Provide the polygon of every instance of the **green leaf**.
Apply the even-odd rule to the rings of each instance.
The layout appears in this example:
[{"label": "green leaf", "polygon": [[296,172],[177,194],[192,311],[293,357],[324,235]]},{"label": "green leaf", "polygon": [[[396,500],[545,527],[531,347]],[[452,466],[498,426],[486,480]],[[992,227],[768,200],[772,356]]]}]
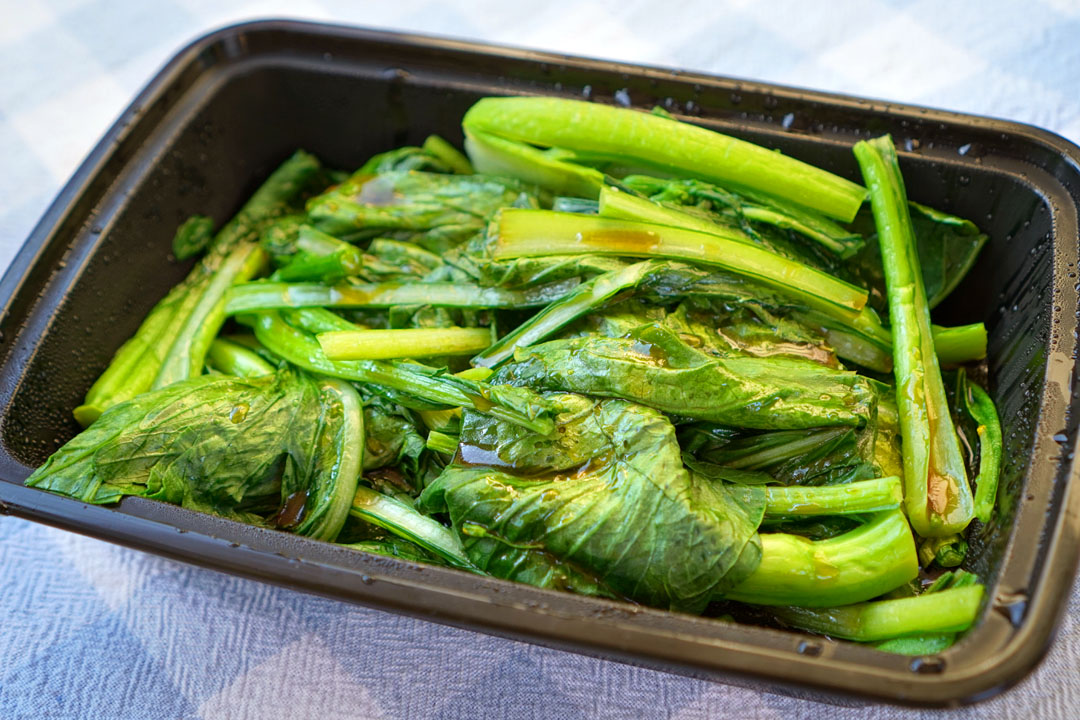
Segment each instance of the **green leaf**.
[{"label": "green leaf", "polygon": [[146,393],[109,409],[92,426],[63,446],[27,479],[27,484],[96,504],[118,502],[124,495],[137,495],[248,522],[266,525],[273,514],[278,525],[324,539],[332,539],[340,529],[359,473],[363,428],[358,418],[359,404],[352,389],[323,383],[322,389],[305,374],[284,370],[271,375],[243,378],[217,374],[201,376]]},{"label": "green leaf", "polygon": [[757,557],[756,529],[764,510],[764,494],[730,493],[724,485],[694,476],[683,467],[673,426],[660,412],[615,399],[596,403],[571,396],[554,396],[564,407],[556,434],[540,436],[466,412],[460,457],[474,466],[450,465],[423,493],[417,505],[426,512],[448,512],[471,558],[481,569],[500,577],[597,594],[621,596],[651,605],[700,613],[711,596],[737,583],[753,569]]},{"label": "green leaf", "polygon": [[500,370],[495,380],[542,389],[567,391],[636,401],[675,415],[739,427],[763,429],[791,429],[830,426],[858,427],[870,419],[876,395],[865,379],[851,372],[828,368],[801,358],[780,357],[716,357],[689,346],[679,336],[660,324],[650,324],[620,338],[586,337],[552,341],[517,350],[516,361]]},{"label": "green leaf", "polygon": [[[973,222],[909,201],[908,207],[920,262],[920,269],[929,307],[933,309],[951,293],[973,267],[988,238]],[[868,207],[855,220],[853,227],[867,235],[868,241],[863,250],[851,259],[849,265],[859,283],[870,290],[870,303],[880,311],[886,310],[885,281],[881,258],[880,246],[873,222],[872,213]]]},{"label": "green leaf", "polygon": [[414,242],[428,251],[442,253],[479,233],[496,210],[508,206],[539,207],[534,190],[512,179],[475,175],[454,175],[412,171],[394,171],[373,175],[361,170],[344,183],[309,201],[307,207],[309,222],[322,231],[346,240],[385,236]]}]

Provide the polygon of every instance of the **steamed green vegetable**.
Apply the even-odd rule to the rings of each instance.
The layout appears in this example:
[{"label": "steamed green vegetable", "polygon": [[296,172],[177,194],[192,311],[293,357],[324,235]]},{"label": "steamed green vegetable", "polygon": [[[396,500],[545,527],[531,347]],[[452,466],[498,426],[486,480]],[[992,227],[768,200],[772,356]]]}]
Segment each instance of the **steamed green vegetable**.
[{"label": "steamed green vegetable", "polygon": [[[550,438],[537,437],[514,426],[492,424],[467,413],[461,456],[464,465],[448,467],[420,498],[421,509],[448,513],[455,529],[464,537],[468,554],[480,568],[501,576],[539,572],[538,565],[550,568],[550,584],[588,582],[598,594],[631,598],[647,604],[700,612],[711,596],[736,584],[757,565],[756,528],[764,511],[764,496],[733,495],[724,488],[685,470],[673,426],[660,412],[616,399],[595,404],[577,396],[565,396],[566,411],[559,418],[559,432]],[[569,581],[559,575],[559,564],[575,569]]]},{"label": "steamed green vegetable", "polygon": [[641,257],[675,258],[721,267],[764,283],[825,314],[845,318],[853,317],[865,304],[867,296],[865,291],[811,267],[783,258],[745,242],[734,234],[725,236],[648,223],[536,210],[510,210],[500,211],[494,232],[498,235],[492,252],[495,258],[510,258],[588,253]]},{"label": "steamed green vegetable", "polygon": [[205,352],[224,319],[218,302],[234,280],[250,279],[255,270],[250,263],[256,259],[256,250],[248,250],[249,243],[256,239],[268,221],[287,212],[306,187],[318,181],[320,167],[318,159],[299,150],[266,180],[232,220],[219,231],[207,253],[182,283],[176,286],[150,312],[134,336],[119,349],[108,367],[89,390],[83,404],[74,411],[76,419],[85,426],[95,421],[105,409],[150,390],[200,373]]},{"label": "steamed green vegetable", "polygon": [[786,200],[844,221],[851,221],[866,196],[865,189],[840,177],[767,149],[712,131],[649,114],[585,102],[553,98],[486,98],[476,103],[466,114],[462,124],[467,131],[487,133],[510,140],[640,164],[680,175],[695,175],[706,180],[756,191]]},{"label": "steamed green vegetable", "polygon": [[355,389],[332,380],[320,384],[299,372],[284,370],[275,374],[249,378],[207,374],[151,391],[110,408],[91,427],[64,446],[26,480],[28,485],[63,493],[96,504],[115,502],[127,494],[171,502],[248,522],[292,528],[299,533],[332,540],[342,525],[359,476],[363,444],[363,421]]},{"label": "steamed green vegetable", "polygon": [[482,99],[462,121],[466,155],[438,136],[375,155],[353,173],[324,170],[304,152],[287,161],[215,237],[209,219],[195,215],[172,239],[178,259],[206,252],[189,277],[152,310],[75,412],[86,428],[30,476],[27,484],[94,503],[114,503],[131,494],[413,563],[427,563],[542,587],[692,613],[724,614],[743,602],[763,621],[871,644],[886,653],[943,651],[976,621],[985,590],[969,571],[968,519],[992,522],[1003,451],[1000,421],[989,395],[959,366],[986,357],[984,325],[932,326],[929,310],[962,282],[987,238],[969,221],[909,201],[887,137],[854,148],[869,189],[785,155],[672,118],[569,100],[523,97]]},{"label": "steamed green vegetable", "polygon": [[915,531],[924,536],[944,536],[963,531],[974,515],[973,500],[958,440],[947,401],[931,333],[929,307],[920,268],[903,181],[891,137],[887,137],[856,143],[854,150],[868,186],[878,232],[887,287],[893,340],[894,370],[903,443],[906,506],[909,519]]}]

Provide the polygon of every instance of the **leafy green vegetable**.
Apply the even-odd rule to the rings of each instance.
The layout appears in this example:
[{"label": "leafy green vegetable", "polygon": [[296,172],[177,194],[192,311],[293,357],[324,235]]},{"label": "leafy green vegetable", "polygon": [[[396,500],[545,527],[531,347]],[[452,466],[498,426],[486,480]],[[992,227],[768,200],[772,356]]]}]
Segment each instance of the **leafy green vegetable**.
[{"label": "leafy green vegetable", "polygon": [[[908,208],[920,263],[920,269],[929,307],[934,308],[948,296],[973,267],[988,238],[970,221],[909,201]],[[849,268],[860,284],[870,289],[871,304],[882,310],[887,308],[885,275],[883,271],[880,247],[871,211],[859,214],[852,226],[869,238],[864,250],[850,260]]]},{"label": "leafy green vegetable", "polygon": [[466,555],[458,538],[442,524],[422,514],[407,504],[360,485],[356,490],[349,513],[395,534],[438,556],[452,566],[467,570],[475,571],[473,564]]},{"label": "leafy green vegetable", "polygon": [[515,177],[557,194],[579,195],[596,198],[604,182],[603,174],[593,169],[581,167],[564,161],[524,143],[511,140],[467,126],[463,129],[466,136],[465,147],[473,163],[481,172],[499,176]]},{"label": "leafy green vegetable", "polygon": [[242,378],[223,375],[203,375],[146,393],[111,408],[93,426],[71,440],[28,478],[27,484],[99,504],[116,502],[126,495],[138,495],[257,524],[267,524],[275,512],[275,523],[318,538],[332,539],[341,526],[359,474],[363,427],[355,391],[335,384],[320,386],[303,374],[286,370],[260,377]]},{"label": "leafy green vegetable", "polygon": [[534,191],[514,180],[489,176],[440,174],[415,171],[389,171],[374,175],[361,170],[340,185],[308,202],[307,208],[309,220],[319,230],[346,240],[394,234],[400,239],[409,240],[432,252],[443,252],[481,231],[492,214],[500,208],[515,205],[526,207],[538,207]]},{"label": "leafy green vegetable", "polygon": [[526,347],[546,338],[567,324],[609,300],[618,293],[625,291],[646,280],[658,270],[661,264],[654,261],[646,261],[603,274],[590,279],[559,299],[552,302],[522,325],[493,344],[473,359],[473,364],[488,367],[495,367],[510,358],[517,347]]},{"label": "leafy green vegetable", "polygon": [[[447,512],[470,557],[483,570],[516,580],[523,572],[535,583],[543,565],[547,587],[567,582],[580,591],[585,577],[597,586],[593,594],[612,594],[659,606],[700,612],[711,596],[737,583],[756,565],[756,529],[764,509],[763,495],[750,499],[728,493],[724,486],[694,476],[684,468],[673,426],[661,413],[622,400],[592,402],[564,397],[568,412],[560,416],[560,432],[545,437],[486,420],[476,427],[473,413],[466,413],[461,459],[467,463],[483,462],[493,467],[450,466],[423,492],[418,506],[426,512]],[[572,570],[570,577],[555,572],[562,565]]]},{"label": "leafy green vegetable", "polygon": [[243,377],[256,377],[273,373],[275,368],[255,351],[235,342],[222,338],[217,338],[212,342],[207,355],[207,362],[209,366],[225,374]]},{"label": "leafy green vegetable", "polygon": [[863,426],[871,417],[876,395],[865,379],[852,372],[831,369],[804,359],[778,356],[718,358],[691,347],[669,329],[656,323],[638,328],[623,338],[585,337],[551,341],[517,351],[515,363],[505,366],[496,376],[497,380],[542,389],[559,390],[632,400],[679,416],[741,427],[763,429],[789,429],[828,426]]},{"label": "leafy green vegetable", "polygon": [[472,170],[467,160],[445,140],[435,134],[427,138],[421,147],[405,146],[372,156],[357,172],[369,174],[414,170],[441,173],[471,174]]},{"label": "leafy green vegetable", "polygon": [[815,427],[804,429],[749,432],[709,423],[697,422],[680,426],[679,439],[685,451],[704,461],[731,469],[763,472],[784,485],[795,484],[809,486],[843,483],[868,478],[887,469],[875,463],[876,425],[861,429],[842,427]]},{"label": "leafy green vegetable", "polygon": [[907,206],[906,193],[891,138],[886,136],[869,142],[860,141],[854,149],[868,187],[880,241],[892,322],[894,364],[903,448],[906,507],[913,528],[922,536],[944,536],[963,531],[974,515],[973,502],[959,443],[949,411],[937,357],[932,344],[929,308]]},{"label": "leafy green vegetable", "polygon": [[866,196],[865,190],[845,179],[759,146],[708,130],[646,113],[627,111],[605,105],[555,98],[483,98],[466,113],[462,124],[467,132],[484,132],[514,141],[589,153],[593,155],[640,163],[681,175],[693,175],[709,181],[750,189],[789,201],[849,222]]},{"label": "leafy green vegetable", "polygon": [[[960,563],[968,549],[961,532],[973,512],[985,522],[993,511],[1002,451],[1001,426],[991,399],[959,369],[946,386],[938,368],[985,357],[985,326],[931,326],[929,310],[969,272],[986,237],[968,221],[908,201],[889,139],[856,145],[873,208],[855,217],[868,192],[854,183],[764,148],[681,122],[659,108],[650,114],[553,98],[488,98],[476,104],[463,121],[467,157],[438,136],[374,156],[353,174],[326,170],[303,152],[281,166],[215,238],[209,218],[193,216],[173,238],[177,258],[207,251],[188,278],[159,303],[88,394],[75,416],[90,426],[31,475],[28,484],[98,504],[138,495],[413,562],[430,563],[544,587],[695,613],[712,603],[769,605],[786,624],[866,642],[890,653],[938,652],[973,623],[984,590],[972,573],[938,569]],[[229,316],[252,331],[218,336]],[[964,465],[978,479],[972,502]]]},{"label": "leafy green vegetable", "polygon": [[545,416],[550,413],[545,402],[526,389],[491,385],[454,376],[439,369],[413,362],[368,360],[358,361],[329,361],[311,332],[356,329],[350,322],[324,311],[297,311],[298,319],[310,321],[307,329],[297,328],[285,322],[278,313],[269,312],[243,316],[238,320],[250,325],[263,345],[287,361],[309,371],[333,377],[381,386],[439,405],[471,407],[542,432],[551,431],[551,421]]},{"label": "leafy green vegetable", "polygon": [[900,506],[903,497],[901,479],[895,476],[822,487],[766,487],[766,516],[789,516],[838,515],[859,514],[894,509]]},{"label": "leafy green vegetable", "polygon": [[402,538],[394,537],[389,537],[381,540],[365,540],[357,542],[346,543],[345,546],[358,551],[363,552],[397,558],[411,562],[433,564],[449,564],[443,562],[440,557],[433,554],[416,544]]},{"label": "leafy green vegetable", "polygon": [[968,550],[968,544],[959,534],[947,536],[927,538],[920,543],[918,551],[921,564],[925,567],[935,564],[941,567],[956,567],[962,563]]},{"label": "leafy green vegetable", "polygon": [[806,608],[846,605],[874,598],[916,577],[919,569],[914,542],[909,524],[900,509],[878,513],[858,528],[825,540],[812,541],[800,536],[777,533],[765,533],[760,536],[762,547],[761,563],[751,576],[723,596],[728,599],[764,605],[796,605]]},{"label": "leafy green vegetable", "polygon": [[978,447],[978,471],[975,480],[974,512],[977,518],[984,524],[989,522],[995,505],[1003,450],[1002,430],[996,407],[986,391],[970,380],[961,368],[957,373],[956,386],[954,395],[959,406],[969,418],[974,427],[974,436],[967,439],[969,444],[976,439]]},{"label": "leafy green vegetable", "polygon": [[712,184],[692,179],[668,180],[639,175],[624,178],[621,183],[628,188],[644,194],[665,207],[683,210],[679,214],[668,216],[681,220],[675,225],[695,229],[686,223],[686,217],[697,217],[699,229],[708,228],[699,220],[705,220],[710,225],[726,221],[741,227],[754,241],[765,244],[772,251],[783,255],[791,251],[790,243],[785,242],[778,245],[759,229],[764,226],[791,232],[816,243],[841,259],[850,258],[864,246],[864,239],[857,233],[847,229],[826,218],[777,199],[753,194],[744,190],[742,194],[731,192]]},{"label": "leafy green vegetable", "polygon": [[235,280],[251,276],[255,269],[244,262],[249,258],[256,260],[255,253],[247,249],[268,222],[290,211],[290,204],[312,183],[319,179],[320,164],[311,154],[298,151],[270,176],[229,223],[219,231],[207,253],[183,282],[176,286],[152,309],[134,335],[119,349],[108,367],[89,390],[83,404],[74,410],[76,420],[87,427],[105,410],[153,387],[160,388],[169,383],[197,375],[202,369],[206,351],[224,319],[218,300]]},{"label": "leafy green vegetable", "polygon": [[529,308],[545,305],[564,296],[578,284],[576,280],[558,282],[518,291],[446,282],[382,283],[378,284],[354,283],[335,285],[306,283],[252,282],[233,287],[227,296],[226,313],[231,314],[290,307],[374,308],[389,309],[406,305],[420,305],[434,307],[484,308]]},{"label": "leafy green vegetable", "polygon": [[727,237],[656,224],[537,210],[500,210],[495,223],[496,239],[491,253],[496,259],[589,253],[614,256],[678,258],[721,267],[768,285],[806,305],[828,315],[846,319],[854,317],[867,300],[865,291],[811,267],[778,256],[744,241],[742,234],[733,234]]},{"label": "leafy green vegetable", "polygon": [[980,585],[971,585],[913,597],[880,601],[823,609],[792,607],[775,610],[776,616],[792,626],[841,638],[866,642],[900,637],[921,636],[931,633],[951,633],[964,631],[973,624],[985,589]]}]

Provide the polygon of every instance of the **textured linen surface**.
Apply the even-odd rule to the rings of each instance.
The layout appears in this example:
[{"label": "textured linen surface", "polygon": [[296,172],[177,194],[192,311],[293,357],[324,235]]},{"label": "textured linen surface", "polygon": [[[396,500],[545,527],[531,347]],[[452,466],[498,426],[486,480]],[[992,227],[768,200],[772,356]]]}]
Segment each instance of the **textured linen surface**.
[{"label": "textured linen surface", "polygon": [[[10,517],[0,518],[0,718],[172,719],[495,718],[812,718],[1035,717],[1064,720],[1080,714],[1080,594],[1074,591],[1056,643],[1041,667],[1015,689],[982,705],[941,713],[876,705],[835,706],[691,679],[513,642],[344,604],[188,566]],[[214,27],[255,17],[288,16],[429,33],[700,71],[984,114],[1036,124],[1080,142],[1080,4],[1074,0],[936,2],[761,2],[726,0],[692,3],[646,1],[525,3],[505,0],[455,4],[437,1],[229,3],[224,0],[18,0],[0,0],[0,268],[5,268],[56,192],[135,93],[181,45]]]}]

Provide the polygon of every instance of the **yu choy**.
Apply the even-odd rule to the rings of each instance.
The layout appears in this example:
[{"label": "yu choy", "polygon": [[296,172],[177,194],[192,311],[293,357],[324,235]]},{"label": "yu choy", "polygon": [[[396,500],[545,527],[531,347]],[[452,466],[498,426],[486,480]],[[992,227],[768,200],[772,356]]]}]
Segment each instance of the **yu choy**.
[{"label": "yu choy", "polygon": [[464,153],[439,138],[377,154],[352,174],[328,170],[313,156],[298,151],[215,233],[213,219],[197,215],[179,227],[171,247],[178,260],[199,257],[188,277],[154,307],[73,411],[84,429],[31,474],[26,484],[91,503],[112,504],[132,495],[390,557],[586,595],[711,616],[737,615],[898,652],[937,652],[974,625],[985,593],[981,580],[966,570],[967,535],[993,521],[1003,442],[992,390],[973,381],[987,348],[984,326],[938,327],[930,311],[962,281],[987,238],[969,221],[908,201],[898,157],[888,136],[854,146],[865,186],[789,156],[660,114],[554,98],[484,98],[463,116]]}]

